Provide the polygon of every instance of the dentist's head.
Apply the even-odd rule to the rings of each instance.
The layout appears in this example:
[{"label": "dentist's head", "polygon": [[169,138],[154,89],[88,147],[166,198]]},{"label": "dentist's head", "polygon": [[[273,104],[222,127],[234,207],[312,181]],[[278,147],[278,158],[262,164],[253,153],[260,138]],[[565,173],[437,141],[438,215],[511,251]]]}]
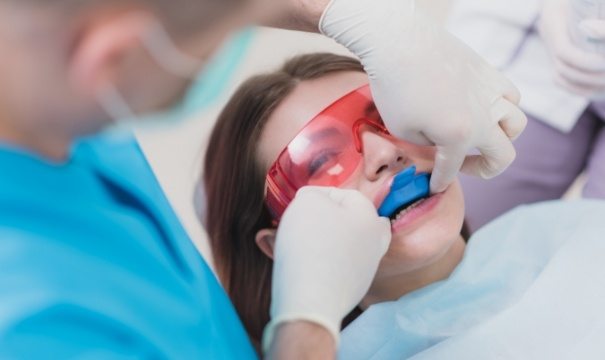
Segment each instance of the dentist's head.
[{"label": "dentist's head", "polygon": [[174,104],[182,95],[194,77],[228,34],[245,21],[240,13],[246,0],[0,0],[0,126],[1,133],[5,140],[23,143],[49,155],[60,156],[65,147],[75,137],[90,134],[103,128],[116,118],[162,109]]}]

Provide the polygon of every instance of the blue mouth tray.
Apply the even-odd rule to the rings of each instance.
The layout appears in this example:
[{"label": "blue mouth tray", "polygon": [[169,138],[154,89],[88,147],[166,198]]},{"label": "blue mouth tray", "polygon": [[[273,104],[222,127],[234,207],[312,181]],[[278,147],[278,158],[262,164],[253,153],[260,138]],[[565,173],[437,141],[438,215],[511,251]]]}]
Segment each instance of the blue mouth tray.
[{"label": "blue mouth tray", "polygon": [[430,174],[424,173],[420,174],[416,174],[416,166],[412,166],[404,170],[395,177],[389,193],[378,210],[378,214],[382,217],[389,217],[402,207],[407,206],[413,203],[417,200],[430,195]]}]

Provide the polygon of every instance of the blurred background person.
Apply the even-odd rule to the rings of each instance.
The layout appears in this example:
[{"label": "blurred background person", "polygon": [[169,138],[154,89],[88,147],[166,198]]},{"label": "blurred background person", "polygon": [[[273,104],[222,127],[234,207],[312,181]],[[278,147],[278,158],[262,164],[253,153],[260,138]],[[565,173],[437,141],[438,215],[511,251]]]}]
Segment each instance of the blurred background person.
[{"label": "blurred background person", "polygon": [[515,143],[518,157],[502,176],[489,181],[463,175],[461,179],[466,195],[468,225],[473,231],[505,212],[521,204],[561,198],[582,173],[586,174],[581,195],[588,198],[605,198],[605,132],[602,127],[605,115],[605,54],[603,44],[605,40],[604,2],[597,0],[584,1],[564,0],[453,0],[449,22],[450,30],[499,68],[513,80],[523,93],[521,107],[528,114],[529,122],[526,130]]}]

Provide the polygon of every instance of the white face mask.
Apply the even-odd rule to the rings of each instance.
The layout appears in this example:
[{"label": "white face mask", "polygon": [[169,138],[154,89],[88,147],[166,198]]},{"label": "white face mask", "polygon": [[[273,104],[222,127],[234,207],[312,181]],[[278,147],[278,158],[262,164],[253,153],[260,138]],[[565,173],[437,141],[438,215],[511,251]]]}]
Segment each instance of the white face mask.
[{"label": "white face mask", "polygon": [[[142,43],[155,62],[167,72],[178,77],[189,80],[195,79],[201,71],[204,62],[181,51],[176,45],[161,23],[157,22],[150,27],[150,31],[142,38]],[[100,90],[97,95],[97,99],[99,103],[103,108],[114,120],[118,124],[124,124],[138,121],[138,117],[119,90],[114,84],[108,83],[105,87]],[[178,103],[174,107],[176,108],[180,107]],[[169,109],[165,112],[170,112],[174,110]]]}]

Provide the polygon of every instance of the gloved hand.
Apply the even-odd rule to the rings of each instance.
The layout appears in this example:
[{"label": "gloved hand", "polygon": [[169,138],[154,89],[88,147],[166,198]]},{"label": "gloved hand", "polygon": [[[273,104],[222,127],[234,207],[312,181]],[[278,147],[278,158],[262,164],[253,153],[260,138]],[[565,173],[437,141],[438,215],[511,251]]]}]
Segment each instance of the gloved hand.
[{"label": "gloved hand", "polygon": [[[556,71],[555,78],[556,82],[575,94],[592,99],[597,99],[605,97],[605,56],[585,50],[575,43],[570,35],[571,6],[568,0],[545,0],[543,5],[539,27],[540,33],[553,58]],[[586,36],[599,41],[605,41],[605,21],[597,20],[586,20],[579,24],[579,29]]]},{"label": "gloved hand", "polygon": [[[395,136],[419,144],[436,145],[438,150],[431,185],[432,192],[442,192],[455,178],[459,170],[486,178],[497,175],[510,165],[516,155],[511,140],[517,137],[525,127],[527,119],[517,106],[520,99],[518,91],[503,75],[489,65],[473,51],[445,30],[418,7],[415,0],[331,0],[320,22],[320,30],[359,56],[369,76],[375,102],[388,128]],[[466,157],[470,150],[478,148],[482,155]]]},{"label": "gloved hand", "polygon": [[380,262],[387,250],[391,239],[390,219],[378,217],[376,208],[366,197],[357,191],[329,188],[307,187],[300,190],[284,214],[278,229],[274,254],[273,286],[270,323],[265,331],[263,342],[265,351],[270,346],[277,326],[285,322],[299,320],[309,321],[321,325],[331,332],[338,343],[341,321],[362,299],[369,289]]}]

